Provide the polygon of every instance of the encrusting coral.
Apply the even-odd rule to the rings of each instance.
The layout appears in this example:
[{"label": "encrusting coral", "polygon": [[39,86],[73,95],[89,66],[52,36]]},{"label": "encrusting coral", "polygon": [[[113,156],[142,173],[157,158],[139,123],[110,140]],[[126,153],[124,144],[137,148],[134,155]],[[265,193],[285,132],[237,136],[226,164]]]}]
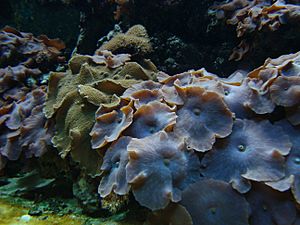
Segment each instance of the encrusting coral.
[{"label": "encrusting coral", "polygon": [[136,55],[143,56],[150,53],[152,51],[152,47],[146,29],[141,25],[135,25],[128,29],[129,30],[125,33],[119,33],[115,35],[112,39],[102,45],[99,49],[100,51],[105,50],[112,51],[110,52],[117,53],[122,53],[124,52],[129,53],[132,55]]}]

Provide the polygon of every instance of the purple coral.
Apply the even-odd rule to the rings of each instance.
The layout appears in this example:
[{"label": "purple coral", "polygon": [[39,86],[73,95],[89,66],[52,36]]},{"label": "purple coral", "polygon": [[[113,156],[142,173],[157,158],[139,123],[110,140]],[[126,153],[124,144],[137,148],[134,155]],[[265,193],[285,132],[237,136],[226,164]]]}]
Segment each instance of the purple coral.
[{"label": "purple coral", "polygon": [[286,192],[282,193],[275,191],[265,185],[261,183],[254,183],[252,190],[247,194],[246,198],[249,203],[251,208],[252,214],[250,218],[250,224],[261,225],[271,225],[275,224],[282,225],[299,225],[296,223],[297,211],[296,207],[292,200],[290,193]]},{"label": "purple coral", "polygon": [[129,162],[126,168],[126,173],[127,180],[132,186],[133,193],[137,201],[142,205],[154,210],[162,209],[166,207],[170,201],[177,202],[181,200],[181,192],[189,183],[193,183],[200,178],[198,157],[191,151],[187,151],[183,140],[172,136],[163,131],[162,131],[142,139],[133,139],[128,146]]},{"label": "purple coral", "polygon": [[294,127],[290,125],[288,121],[283,120],[276,123],[276,124],[284,128],[284,129],[287,133],[289,135],[290,139],[293,144],[290,154],[287,156],[285,169],[286,167],[286,173],[284,179],[278,181],[272,182],[270,182],[266,183],[275,189],[281,191],[285,191],[291,188],[296,201],[300,204],[300,131],[299,127]]},{"label": "purple coral", "polygon": [[179,136],[186,137],[187,146],[197,151],[204,152],[210,150],[217,137],[223,138],[227,136],[231,133],[233,121],[232,114],[218,93],[210,91],[207,91],[203,88],[196,86],[190,86],[182,88],[178,88],[178,91],[184,100],[184,104],[177,112],[178,117],[175,125],[174,132]]},{"label": "purple coral", "polygon": [[126,172],[125,168],[128,162],[128,158],[127,147],[132,138],[123,136],[116,141],[110,148],[108,148],[105,154],[101,168],[102,171],[104,171],[104,176],[103,176],[99,186],[98,191],[101,197],[105,197],[113,191],[119,195],[124,195],[128,193],[130,188],[126,180]]},{"label": "purple coral", "polygon": [[243,225],[248,224],[248,220],[250,213],[249,205],[243,196],[236,192],[231,188],[229,184],[221,181],[213,180],[208,180],[204,179],[192,184],[184,190],[180,204],[184,206],[190,214],[192,218],[195,225],[209,224],[212,225],[228,224],[233,225]]},{"label": "purple coral", "polygon": [[201,162],[203,169],[203,175],[206,177],[223,180],[232,184],[233,187],[242,193],[249,191],[251,187],[249,180],[260,181],[275,181],[284,177],[284,160],[283,155],[287,155],[292,147],[288,137],[279,126],[273,125],[266,121],[256,122],[249,120],[243,120],[237,119],[234,125],[232,134],[223,140],[221,140],[215,145],[214,149],[206,154]]},{"label": "purple coral", "polygon": [[121,107],[120,109],[115,109],[109,112],[102,112],[102,108],[100,107],[98,111],[96,113],[96,122],[90,134],[92,138],[92,148],[96,149],[102,147],[108,143],[117,140],[123,130],[125,130],[132,122],[133,114],[133,110],[129,103],[129,105]]},{"label": "purple coral", "polygon": [[143,138],[151,135],[162,130],[168,129],[174,125],[177,116],[173,109],[166,105],[157,101],[153,101],[149,103],[142,106],[134,113],[133,122],[130,126],[126,132],[126,134],[132,137],[137,138]]},{"label": "purple coral", "polygon": [[17,160],[22,152],[22,150],[27,158],[42,156],[47,150],[47,146],[49,145],[52,134],[52,130],[46,127],[46,118],[42,112],[43,104],[45,100],[45,93],[43,88],[37,88],[27,94],[24,99],[13,103],[12,107],[8,107],[8,110],[0,117],[1,125],[1,133],[0,138],[1,142],[0,149],[0,154],[4,157],[10,160]]}]

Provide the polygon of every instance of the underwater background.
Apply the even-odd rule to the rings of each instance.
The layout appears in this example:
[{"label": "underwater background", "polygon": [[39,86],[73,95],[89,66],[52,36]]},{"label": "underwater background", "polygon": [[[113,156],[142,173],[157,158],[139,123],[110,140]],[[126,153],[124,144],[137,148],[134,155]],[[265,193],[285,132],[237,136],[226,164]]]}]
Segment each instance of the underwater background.
[{"label": "underwater background", "polygon": [[225,1],[197,0],[1,0],[0,8],[0,224],[10,224],[179,225],[300,225],[300,0],[229,0]]}]

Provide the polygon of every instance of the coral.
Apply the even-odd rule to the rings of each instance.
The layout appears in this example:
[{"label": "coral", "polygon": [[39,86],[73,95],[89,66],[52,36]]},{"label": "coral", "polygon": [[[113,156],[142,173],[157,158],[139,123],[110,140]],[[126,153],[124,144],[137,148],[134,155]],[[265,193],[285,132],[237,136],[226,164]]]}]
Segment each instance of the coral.
[{"label": "coral", "polygon": [[64,49],[65,47],[64,43],[58,39],[49,39],[47,36],[43,35],[37,38],[30,33],[19,32],[15,29],[11,27],[4,27],[0,32],[0,36],[1,56],[0,61],[1,65],[14,64],[19,63],[24,65],[28,67],[33,67],[43,69],[50,68],[54,63],[59,62],[64,60],[64,58],[60,56],[60,50]]},{"label": "coral", "polygon": [[49,39],[45,34],[37,38],[30,33],[20,32],[11,27],[5,27],[0,32],[0,91],[1,95],[0,114],[1,138],[0,148],[1,162],[0,168],[4,168],[5,161],[10,160],[18,160],[22,154],[25,158],[40,157],[46,152],[53,134],[49,121],[47,121],[42,111],[45,100],[47,89],[43,84],[47,82],[44,78],[43,73],[47,72],[59,63],[64,61],[64,57],[61,56],[61,50],[65,48],[64,43],[58,39]]},{"label": "coral", "polygon": [[[44,62],[60,61],[59,52],[64,46],[60,41],[53,41],[44,36],[37,38],[12,30],[8,37],[28,39],[32,48],[21,53],[33,59],[8,66],[0,71],[1,78],[0,137],[0,169],[4,168],[6,161],[42,156],[51,142],[65,162],[70,164],[70,168],[76,168],[71,174],[78,179],[73,186],[73,195],[82,202],[82,206],[94,212],[98,210],[99,199],[95,195],[96,183],[100,182],[98,188],[103,208],[115,214],[133,198],[149,213],[149,224],[283,224],[297,224],[299,198],[299,138],[300,104],[299,99],[300,53],[282,56],[276,59],[267,59],[262,66],[250,72],[237,71],[227,78],[222,78],[203,69],[192,70],[171,76],[158,70],[150,61],[142,58],[152,50],[145,28],[137,24],[125,33],[119,33],[92,55],[72,55],[66,72],[51,72],[48,88],[38,86],[43,82],[37,82],[29,85],[30,77],[37,81],[50,65]],[[290,8],[282,2],[271,3],[262,1],[235,0],[216,7],[223,12],[249,9],[251,13],[235,15],[237,19],[250,18],[262,8],[265,17],[258,16],[261,26],[274,28],[286,18],[296,18],[297,8]],[[235,57],[241,58],[250,46],[245,41],[236,52]],[[239,29],[243,37],[247,31],[258,30],[251,22],[248,29]],[[5,48],[3,62],[8,62],[10,58],[10,48]],[[162,5],[177,5],[182,1],[161,1]],[[122,6],[128,1],[113,1]],[[116,54],[123,51],[131,54]]]},{"label": "coral", "polygon": [[248,192],[250,188],[250,184],[248,180],[261,181],[275,181],[284,177],[284,159],[282,155],[286,155],[289,153],[291,146],[288,136],[284,134],[283,130],[279,127],[268,122],[264,121],[258,123],[248,120],[243,120],[237,119],[235,122],[232,134],[228,137],[217,143],[211,151],[205,155],[201,163],[202,167],[204,168],[202,172],[205,177],[223,180],[232,184],[233,187],[242,193]]},{"label": "coral", "polygon": [[[142,205],[154,210],[165,208],[168,205],[169,201],[176,202],[180,201],[181,197],[181,191],[189,184],[200,178],[199,167],[199,162],[197,156],[192,152],[187,152],[183,139],[175,138],[162,131],[151,136],[146,137],[142,139],[133,139],[129,144],[127,148],[129,158],[129,162],[126,168],[126,179],[132,186],[134,195],[137,201]],[[146,193],[154,192],[155,196]]]},{"label": "coral", "polygon": [[150,214],[147,220],[146,225],[154,225],[158,224],[163,225],[167,225],[171,224],[176,225],[183,225],[181,224],[188,225],[193,225],[192,219],[190,215],[187,211],[182,205],[170,203],[165,209],[153,212],[154,213]]},{"label": "coral", "polygon": [[184,191],[182,195],[182,201],[179,203],[184,206],[191,216],[194,224],[210,224],[214,225],[221,224],[228,224],[237,225],[248,224],[248,220],[250,213],[249,205],[248,204],[244,197],[240,195],[233,190],[228,183],[223,182],[214,180],[201,180],[191,185],[186,189]]},{"label": "coral", "polygon": [[145,104],[139,107],[134,114],[133,117],[134,122],[130,126],[126,132],[126,134],[132,137],[137,138],[141,138],[149,136],[162,130],[166,130],[174,125],[177,116],[170,107],[164,104],[157,101],[152,101],[147,104]]},{"label": "coral", "polygon": [[110,40],[102,45],[99,49],[99,51],[106,50],[110,51],[114,53],[122,53],[124,52],[129,53],[132,55],[138,55],[143,56],[150,53],[152,51],[152,47],[146,29],[141,25],[135,25],[128,29],[129,30],[125,33],[121,33],[117,34]]},{"label": "coral", "polygon": [[286,169],[285,177],[281,180],[273,182],[267,182],[267,186],[268,185],[275,189],[283,192],[292,188],[292,192],[296,201],[300,204],[300,172],[299,168],[300,160],[300,131],[299,127],[294,127],[289,124],[287,120],[282,120],[276,123],[276,124],[282,127],[288,134],[293,144],[291,151],[286,160],[286,165],[285,169]]},{"label": "coral", "polygon": [[[5,102],[5,104],[10,104],[14,100],[18,101],[31,89],[46,83],[43,79],[43,73],[47,72],[60,62],[64,62],[64,57],[61,56],[61,50],[65,48],[64,43],[58,39],[49,39],[47,36],[43,35],[37,38],[30,33],[20,32],[11,27],[5,27],[0,32],[0,84],[1,102]],[[13,94],[15,92],[24,92],[22,96]],[[24,86],[28,88],[25,92]]]},{"label": "coral", "polygon": [[130,61],[130,55],[128,54],[122,54],[114,55],[110,52],[106,50],[102,50],[104,51],[97,51],[96,50],[95,55],[91,56],[91,59],[97,64],[105,64],[107,67],[112,68],[116,68],[120,66],[125,64],[125,62]]},{"label": "coral", "polygon": [[276,105],[287,107],[292,107],[300,104],[300,77],[293,76],[291,77],[278,77],[272,84],[270,88],[270,94],[271,98]]},{"label": "coral", "polygon": [[[298,127],[286,128],[288,121],[283,124],[274,121],[285,117],[289,120],[289,115],[284,113],[284,110],[299,109],[298,93],[299,61],[299,52],[274,59],[267,59],[264,65],[248,73],[240,69],[227,78],[221,78],[203,69],[194,70],[170,76],[162,72],[157,73],[157,81],[143,81],[133,85],[123,92],[114,105],[101,104],[96,115],[96,121],[91,132],[93,147],[104,154],[105,164],[102,169],[102,176],[98,190],[101,196],[127,195],[130,190],[139,204],[152,210],[147,223],[152,224],[161,219],[164,224],[183,220],[189,225],[191,217],[195,224],[219,224],[225,220],[224,224],[249,224],[248,221],[262,221],[258,205],[250,198],[257,188],[256,181],[265,188],[269,186],[275,194],[274,201],[282,201],[276,195],[290,197],[283,197],[285,202],[281,204],[291,209],[290,225],[295,221],[295,202],[299,202],[298,141]],[[277,212],[275,221],[283,221],[286,215]],[[119,113],[126,108],[130,108],[131,115]],[[116,118],[110,119],[112,115],[118,115],[119,123],[115,122]],[[131,119],[125,127],[122,123],[127,118]],[[267,217],[274,217],[273,208]],[[251,213],[247,200],[254,209]],[[235,210],[227,210],[234,206]],[[94,142],[95,136],[99,142]],[[178,216],[173,214],[178,211]]]},{"label": "coral", "polygon": [[[288,23],[295,24],[299,21],[300,17],[300,8],[299,1],[291,4],[286,3],[286,1],[282,0],[273,1],[265,0],[249,1],[251,0],[234,0],[216,5],[212,8],[217,10],[216,15],[219,20],[225,18],[227,23],[228,24],[236,26],[237,37],[241,38],[242,37],[250,36],[249,34],[257,32],[264,32],[267,30],[274,31],[278,30],[282,26],[288,24]],[[233,59],[237,61],[241,60],[245,54],[249,51],[249,42],[244,39],[240,43],[238,47],[236,47],[230,57],[231,61]]]},{"label": "coral", "polygon": [[[53,72],[50,76],[47,99],[44,109],[45,114],[48,119],[53,118],[55,121],[55,134],[51,141],[58,150],[64,159],[70,152],[74,161],[80,162],[81,166],[86,168],[89,174],[97,175],[102,162],[102,154],[92,150],[90,140],[89,134],[94,123],[95,113],[100,105],[103,104],[102,109],[97,112],[99,118],[96,120],[102,125],[106,122],[108,127],[114,118],[117,125],[118,121],[117,118],[122,115],[122,110],[129,116],[132,113],[129,105],[126,109],[116,109],[113,113],[108,110],[117,107],[119,101],[118,97],[128,88],[144,79],[155,79],[156,69],[151,62],[146,61],[142,61],[143,67],[136,62],[129,61],[130,55],[114,55],[106,51],[102,52],[98,51],[94,56],[84,55],[76,55],[71,58],[69,62],[69,69],[64,73]],[[91,140],[96,141],[96,136],[101,134],[96,132]],[[115,141],[119,137],[116,136],[108,141]],[[97,146],[106,144],[99,140]],[[114,125],[109,126],[113,129]]]},{"label": "coral", "polygon": [[259,183],[254,183],[253,188],[246,197],[247,201],[249,202],[252,213],[250,220],[250,224],[264,225],[283,224],[288,224],[292,225],[297,224],[296,220],[297,216],[297,210],[295,204],[291,201],[291,197],[289,193],[282,193],[275,191],[268,187],[264,185]]},{"label": "coral", "polygon": [[137,109],[144,105],[148,103],[156,100],[160,102],[163,98],[162,93],[160,90],[161,85],[155,82],[151,81],[143,81],[143,82],[136,84],[133,85],[125,91],[121,97],[124,99],[129,100],[133,100],[135,108]]},{"label": "coral", "polygon": [[0,71],[0,77],[1,75],[0,82],[0,92],[3,93],[13,88],[20,83],[21,85],[26,84],[27,79],[29,78],[33,78],[37,79],[42,73],[39,69],[35,68],[36,69],[31,69],[26,67],[23,65],[18,65],[16,66],[9,66],[5,68],[1,68]]},{"label": "coral", "polygon": [[120,135],[122,131],[129,127],[132,122],[133,114],[133,110],[130,105],[126,105],[128,106],[123,106],[120,108],[115,109],[112,111],[107,113],[102,111],[101,107],[96,113],[96,125],[95,125],[90,133],[92,145],[92,148],[96,149],[102,147],[108,143],[117,140]]},{"label": "coral", "polygon": [[129,186],[126,180],[126,172],[125,168],[128,162],[127,146],[132,138],[123,136],[123,137],[113,144],[108,149],[104,157],[103,162],[101,166],[101,170],[105,172],[105,173],[100,183],[98,191],[101,197],[105,197],[110,194],[113,190],[115,194],[122,195],[126,195],[129,191]]},{"label": "coral", "polygon": [[299,96],[299,79],[300,69],[299,64],[300,52],[292,54],[284,55],[276,59],[267,59],[264,64],[264,65],[250,72],[248,76],[251,80],[250,88],[254,91],[258,92],[267,97],[268,101],[275,105],[284,106],[287,113],[287,119],[294,125],[300,124],[299,111],[299,102],[297,96]]},{"label": "coral", "polygon": [[40,88],[37,88],[28,93],[18,101],[15,101],[11,104],[7,106],[2,106],[1,111],[0,123],[1,128],[0,139],[1,140],[0,151],[1,158],[6,158],[10,160],[19,160],[22,151],[26,158],[37,157],[41,157],[47,150],[47,146],[50,145],[50,140],[52,136],[52,128],[48,124],[44,115],[42,112],[42,108],[45,101],[45,86]]},{"label": "coral", "polygon": [[231,133],[233,121],[232,118],[232,114],[227,107],[219,94],[203,89],[205,88],[188,86],[183,88],[178,87],[177,90],[180,96],[183,100],[183,106],[177,111],[178,119],[175,125],[174,132],[179,136],[185,137],[189,148],[202,152],[210,150],[216,139],[216,137],[223,138],[227,136]]}]

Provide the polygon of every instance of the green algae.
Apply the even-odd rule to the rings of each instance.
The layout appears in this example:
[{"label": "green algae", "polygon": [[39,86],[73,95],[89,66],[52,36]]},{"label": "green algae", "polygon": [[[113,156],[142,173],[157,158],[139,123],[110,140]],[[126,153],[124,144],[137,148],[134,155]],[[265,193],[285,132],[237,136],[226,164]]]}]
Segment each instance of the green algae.
[{"label": "green algae", "polygon": [[[69,213],[65,212],[60,212],[54,211],[49,208],[47,209],[46,205],[49,204],[49,200],[37,203],[32,201],[21,198],[4,196],[0,195],[0,224],[11,225],[53,225],[110,225],[142,225],[143,223],[134,218],[128,218],[127,213],[117,214],[111,217],[105,218],[92,218],[82,214],[78,211]],[[66,200],[64,204],[69,204],[69,208],[72,203],[74,208],[79,207],[75,201]],[[51,201],[56,201],[61,204],[61,200],[55,199],[51,199]],[[35,205],[35,212],[33,209],[32,205]]]}]

